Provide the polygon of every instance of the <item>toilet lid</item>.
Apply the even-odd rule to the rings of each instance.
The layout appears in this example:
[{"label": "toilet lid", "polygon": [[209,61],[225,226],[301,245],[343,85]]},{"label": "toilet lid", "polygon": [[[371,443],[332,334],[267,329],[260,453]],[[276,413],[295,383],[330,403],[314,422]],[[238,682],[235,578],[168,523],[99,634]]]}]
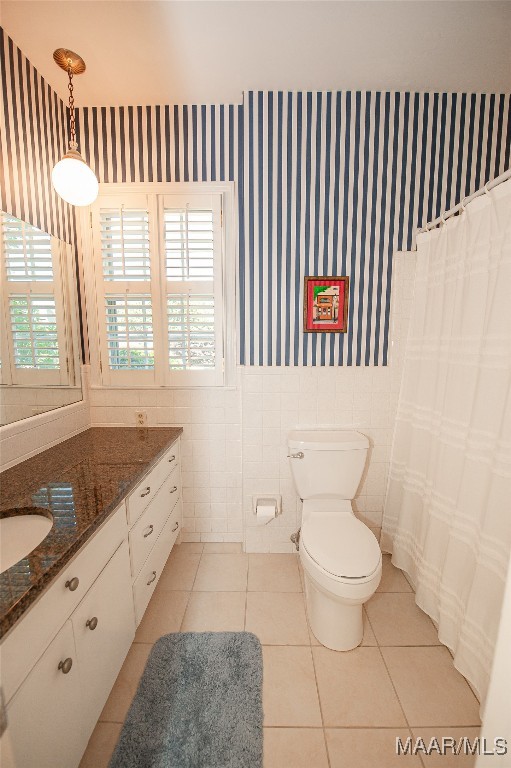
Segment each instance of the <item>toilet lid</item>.
[{"label": "toilet lid", "polygon": [[367,526],[353,516],[348,516],[332,513],[304,521],[300,535],[300,543],[315,562],[324,570],[339,578],[363,578],[371,575],[378,567],[380,561],[381,553],[377,539]]}]

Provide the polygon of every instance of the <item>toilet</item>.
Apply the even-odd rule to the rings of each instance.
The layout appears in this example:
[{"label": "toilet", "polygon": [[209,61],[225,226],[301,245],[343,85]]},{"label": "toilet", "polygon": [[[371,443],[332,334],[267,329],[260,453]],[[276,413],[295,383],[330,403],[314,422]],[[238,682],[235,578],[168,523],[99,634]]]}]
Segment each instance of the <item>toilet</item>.
[{"label": "toilet", "polygon": [[307,613],[310,626],[319,642],[330,649],[341,651],[351,650],[361,643],[363,635],[362,606],[374,593],[380,583],[382,568],[381,551],[377,540],[371,530],[354,515],[352,503],[364,471],[369,443],[367,436],[353,430],[325,429],[308,430],[292,430],[288,436],[289,459],[296,490],[303,502],[299,549],[299,554],[304,573]]}]

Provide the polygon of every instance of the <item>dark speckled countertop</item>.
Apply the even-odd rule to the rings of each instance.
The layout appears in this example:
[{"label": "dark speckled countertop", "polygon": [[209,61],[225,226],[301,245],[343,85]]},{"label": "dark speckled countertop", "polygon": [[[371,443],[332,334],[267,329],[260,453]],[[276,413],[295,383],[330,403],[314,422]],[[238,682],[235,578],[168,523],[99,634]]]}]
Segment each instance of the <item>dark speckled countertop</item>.
[{"label": "dark speckled countertop", "polygon": [[26,557],[0,575],[0,638],[9,630],[94,532],[108,517],[132,488],[138,483],[182,432],[180,427],[143,428],[98,427],[89,429],[5,471],[0,474],[0,512],[15,508],[37,507],[49,510],[54,518],[53,527],[42,543]]}]

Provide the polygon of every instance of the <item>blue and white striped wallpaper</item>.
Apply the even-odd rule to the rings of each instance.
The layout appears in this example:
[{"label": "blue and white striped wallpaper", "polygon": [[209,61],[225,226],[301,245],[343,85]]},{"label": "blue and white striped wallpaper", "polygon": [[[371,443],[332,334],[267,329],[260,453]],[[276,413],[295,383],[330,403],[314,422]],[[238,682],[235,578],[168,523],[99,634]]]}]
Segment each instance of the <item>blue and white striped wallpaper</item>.
[{"label": "blue and white striped wallpaper", "polygon": [[[250,365],[374,365],[387,364],[393,251],[412,248],[415,227],[431,219],[509,167],[511,124],[510,95],[353,92],[246,92],[241,105],[174,106],[90,108],[79,111],[80,143],[86,158],[102,181],[232,180],[237,182],[239,234],[239,362]],[[302,334],[302,297],[304,275],[348,274],[351,282],[347,334]]]},{"label": "blue and white striped wallpaper", "polygon": [[166,106],[81,108],[77,110],[77,137],[83,157],[96,171],[101,182],[214,181],[236,180],[243,172],[238,154],[238,135],[243,124],[243,107],[238,105],[186,105]]},{"label": "blue and white striped wallpaper", "polygon": [[[387,364],[393,251],[412,248],[414,230],[509,167],[511,127],[510,95],[487,94],[345,92],[281,93],[248,92],[244,97],[243,184],[243,199],[240,208],[240,321],[241,359],[248,364],[287,365],[368,365]],[[302,295],[304,275],[350,275],[348,330],[346,334],[302,334]]]},{"label": "blue and white striped wallpaper", "polygon": [[[376,365],[387,364],[393,251],[412,247],[414,230],[510,167],[511,103],[510,94],[485,94],[354,92],[246,92],[241,105],[204,105],[82,108],[78,110],[78,137],[82,154],[103,182],[235,180],[238,199],[239,312],[238,325],[240,363],[250,365]],[[4,108],[0,124],[1,155],[4,165],[0,190],[3,209],[70,241],[74,219],[50,188],[51,166],[65,147],[64,106],[8,37],[2,35],[1,55]],[[302,277],[316,274],[347,274],[351,277],[347,334],[302,334]]]},{"label": "blue and white striped wallpaper", "polygon": [[74,242],[74,217],[72,209],[54,192],[51,183],[51,170],[67,149],[67,109],[61,100],[0,26],[0,84],[2,97],[0,104],[0,205],[1,209],[67,242]]}]

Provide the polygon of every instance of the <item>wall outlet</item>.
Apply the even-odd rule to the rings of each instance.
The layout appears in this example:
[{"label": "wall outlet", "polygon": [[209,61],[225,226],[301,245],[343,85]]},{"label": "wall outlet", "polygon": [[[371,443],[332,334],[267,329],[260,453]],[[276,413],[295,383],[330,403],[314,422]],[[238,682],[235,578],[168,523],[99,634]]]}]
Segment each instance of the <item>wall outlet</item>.
[{"label": "wall outlet", "polygon": [[140,411],[135,414],[136,425],[140,427],[147,426],[147,412],[145,411]]}]

